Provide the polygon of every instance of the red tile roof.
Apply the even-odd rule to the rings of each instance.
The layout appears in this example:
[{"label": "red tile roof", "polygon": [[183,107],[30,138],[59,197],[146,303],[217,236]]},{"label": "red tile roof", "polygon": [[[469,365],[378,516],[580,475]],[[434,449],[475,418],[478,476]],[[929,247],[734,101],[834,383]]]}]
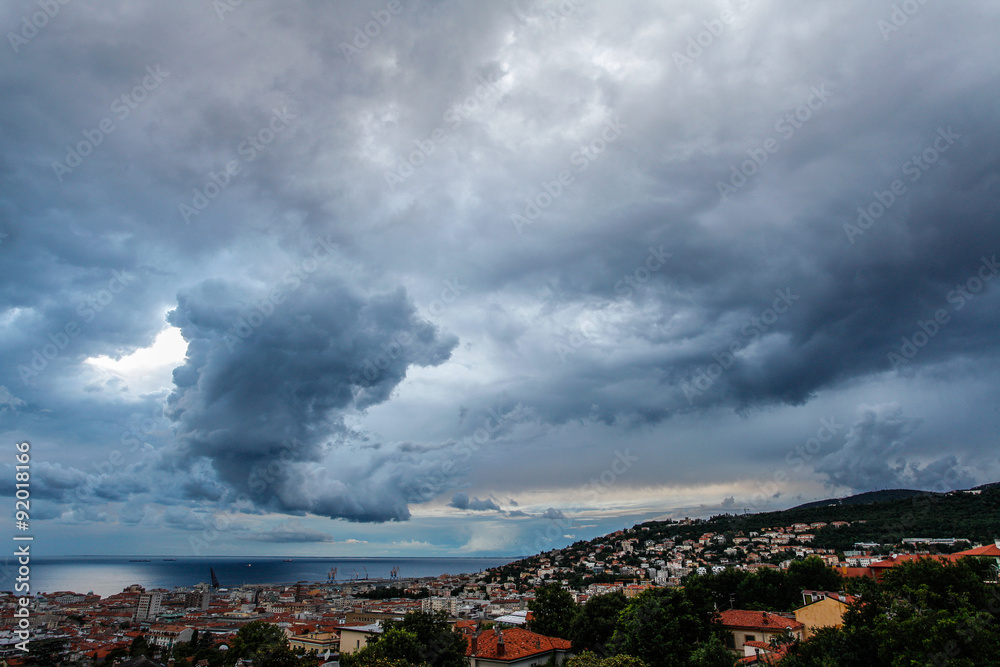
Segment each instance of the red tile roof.
[{"label": "red tile roof", "polygon": [[787,628],[794,630],[800,630],[805,627],[803,623],[771,612],[732,609],[721,612],[721,624],[730,627],[775,631],[779,632]]},{"label": "red tile roof", "polygon": [[496,630],[486,630],[475,638],[476,650],[473,655],[472,648],[473,637],[468,637],[469,645],[466,651],[466,655],[508,661],[517,660],[558,650],[568,651],[571,647],[571,641],[558,638],[549,637],[519,628],[513,628],[502,631],[503,645],[503,651],[502,656],[498,651],[498,638]]},{"label": "red tile roof", "polygon": [[995,543],[951,554],[951,558],[956,559],[966,556],[981,556],[1000,557],[1000,549]]}]

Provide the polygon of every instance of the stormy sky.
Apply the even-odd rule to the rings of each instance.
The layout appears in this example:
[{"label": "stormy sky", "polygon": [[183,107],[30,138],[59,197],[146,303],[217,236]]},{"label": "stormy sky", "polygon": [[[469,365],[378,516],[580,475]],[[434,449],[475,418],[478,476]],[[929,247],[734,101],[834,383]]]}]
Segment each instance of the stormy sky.
[{"label": "stormy sky", "polygon": [[704,0],[617,3],[592,0],[253,2],[140,3],[39,0],[2,4],[0,66],[0,427],[9,450],[0,487],[14,496],[14,443],[31,442],[32,529],[39,554],[523,555],[655,518],[781,508],[816,499],[884,488],[955,489],[999,480],[1000,368],[1000,70],[995,47],[1000,7],[983,2]]}]

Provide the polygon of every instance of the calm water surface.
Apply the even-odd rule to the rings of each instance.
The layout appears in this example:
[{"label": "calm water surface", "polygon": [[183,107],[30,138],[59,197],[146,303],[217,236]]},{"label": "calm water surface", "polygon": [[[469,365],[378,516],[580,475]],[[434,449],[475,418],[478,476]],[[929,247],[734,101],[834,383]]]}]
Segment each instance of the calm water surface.
[{"label": "calm water surface", "polygon": [[[329,569],[338,568],[337,582],[365,576],[389,579],[391,569],[398,565],[400,577],[417,577],[476,572],[511,562],[513,558],[294,558],[289,563],[282,558],[191,557],[183,558],[145,556],[125,557],[91,556],[32,558],[31,567],[31,592],[72,591],[82,593],[92,592],[105,596],[114,594],[131,584],[139,584],[147,589],[181,587],[210,582],[210,568],[214,569],[222,587],[233,588],[245,584],[315,582],[326,582]],[[9,564],[0,577],[0,591],[13,589],[12,575],[17,576]],[[135,559],[149,562],[131,562]]]}]

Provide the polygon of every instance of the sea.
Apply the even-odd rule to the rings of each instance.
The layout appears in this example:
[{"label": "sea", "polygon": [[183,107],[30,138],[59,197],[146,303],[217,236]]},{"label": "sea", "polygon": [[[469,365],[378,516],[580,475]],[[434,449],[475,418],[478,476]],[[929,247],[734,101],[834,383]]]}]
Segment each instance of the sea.
[{"label": "sea", "polygon": [[[398,578],[408,578],[475,573],[511,562],[517,558],[474,558],[462,557],[440,558],[403,558],[243,557],[99,556],[31,558],[30,584],[32,593],[64,591],[98,594],[105,597],[118,593],[130,585],[137,584],[147,589],[188,587],[211,582],[211,569],[215,572],[221,586],[225,588],[235,588],[245,584],[262,584],[327,583],[331,569],[337,568],[336,583],[345,583],[355,579],[390,579],[393,568],[398,567]],[[12,578],[17,576],[16,566],[7,568],[0,582],[0,591],[13,589]]]}]

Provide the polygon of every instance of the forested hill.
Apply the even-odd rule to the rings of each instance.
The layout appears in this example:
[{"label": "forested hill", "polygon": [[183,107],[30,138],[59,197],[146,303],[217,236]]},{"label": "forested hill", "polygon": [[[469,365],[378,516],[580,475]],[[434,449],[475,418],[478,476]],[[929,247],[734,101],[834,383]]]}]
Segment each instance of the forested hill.
[{"label": "forested hill", "polygon": [[[724,533],[749,532],[801,523],[848,521],[851,526],[839,528],[826,527],[815,532],[814,546],[823,548],[850,549],[855,542],[872,542],[894,544],[911,537],[944,538],[965,538],[973,542],[988,542],[1000,537],[1000,486],[986,485],[973,490],[943,493],[917,492],[901,490],[860,495],[850,499],[808,504],[782,511],[734,515],[726,514],[690,523],[648,522],[638,525],[649,539],[666,538],[696,539],[705,532]],[[863,502],[870,498],[877,499],[887,497],[891,499]]]},{"label": "forested hill", "polygon": [[923,491],[908,489],[891,489],[863,493],[847,497],[815,501],[797,506],[790,509],[804,509],[809,508],[842,505],[868,504],[909,498],[926,494],[939,495]]}]

